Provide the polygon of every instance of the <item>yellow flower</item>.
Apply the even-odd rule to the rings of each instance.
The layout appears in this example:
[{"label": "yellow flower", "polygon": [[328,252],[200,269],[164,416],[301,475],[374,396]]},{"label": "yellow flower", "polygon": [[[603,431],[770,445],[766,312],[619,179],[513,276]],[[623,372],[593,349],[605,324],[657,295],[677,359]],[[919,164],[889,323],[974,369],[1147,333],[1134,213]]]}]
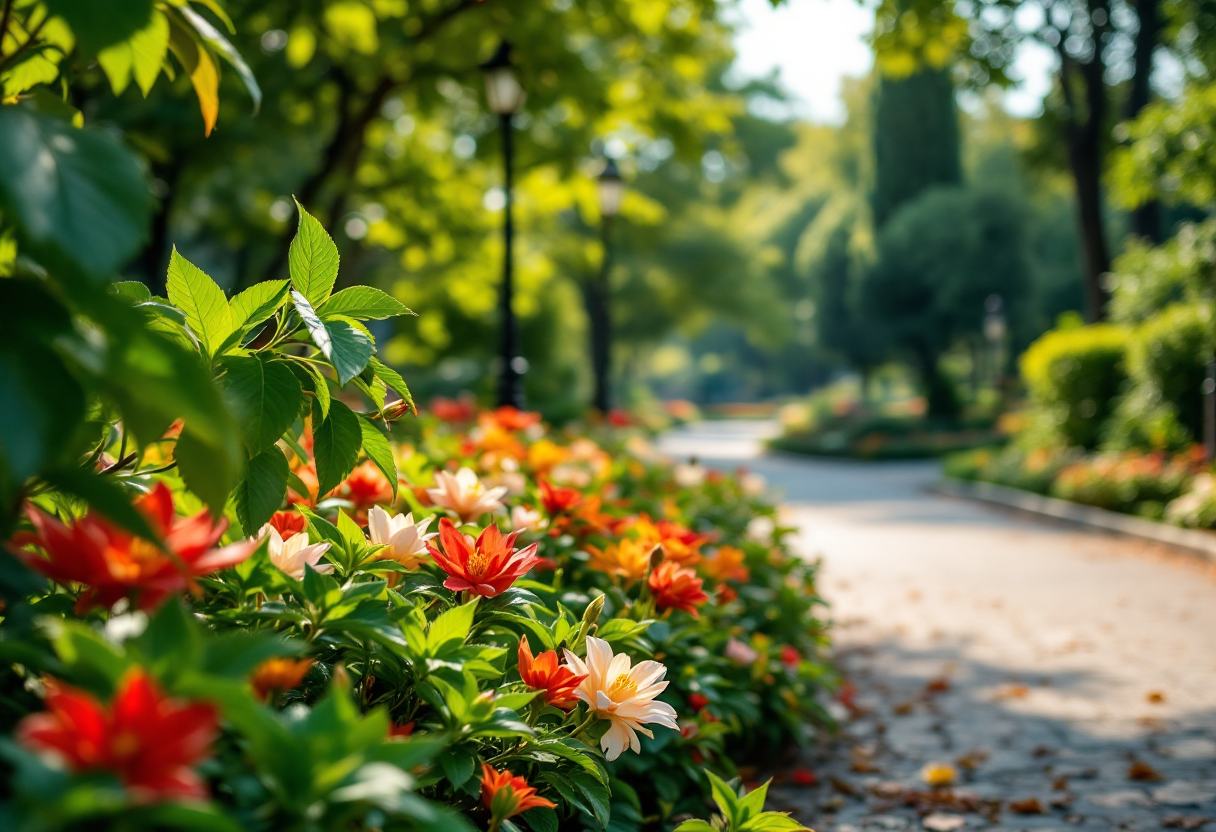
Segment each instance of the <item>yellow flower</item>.
[{"label": "yellow flower", "polygon": [[640,540],[623,539],[617,543],[610,544],[603,550],[590,546],[586,547],[591,557],[590,564],[593,568],[608,574],[625,578],[627,582],[632,583],[645,577],[649,569],[650,555],[653,545]]},{"label": "yellow flower", "polygon": [[926,784],[932,787],[946,787],[954,784],[957,778],[957,770],[953,765],[946,763],[929,762],[922,768],[921,775]]},{"label": "yellow flower", "polygon": [[639,732],[653,738],[653,732],[642,725],[656,724],[679,731],[674,708],[655,699],[669,684],[662,680],[667,668],[659,662],[647,660],[634,665],[626,654],[615,654],[607,642],[594,637],[587,637],[587,658],[585,662],[569,651],[565,651],[567,664],[575,674],[587,676],[574,693],[598,716],[610,721],[611,725],[600,741],[608,760],[616,760],[627,747],[640,754]]}]

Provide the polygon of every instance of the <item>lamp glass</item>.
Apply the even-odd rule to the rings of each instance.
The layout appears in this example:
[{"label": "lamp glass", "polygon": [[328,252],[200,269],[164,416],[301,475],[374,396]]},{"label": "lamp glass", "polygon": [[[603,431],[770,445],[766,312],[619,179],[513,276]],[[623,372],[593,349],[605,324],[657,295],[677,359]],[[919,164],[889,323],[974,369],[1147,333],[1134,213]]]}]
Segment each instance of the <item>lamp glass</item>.
[{"label": "lamp glass", "polygon": [[620,177],[600,177],[597,181],[597,186],[601,215],[607,217],[612,217],[618,214],[625,192],[625,183]]},{"label": "lamp glass", "polygon": [[525,97],[524,91],[511,67],[507,66],[501,66],[487,69],[485,75],[487,99],[491,110],[499,115],[510,115],[516,112],[523,104]]}]

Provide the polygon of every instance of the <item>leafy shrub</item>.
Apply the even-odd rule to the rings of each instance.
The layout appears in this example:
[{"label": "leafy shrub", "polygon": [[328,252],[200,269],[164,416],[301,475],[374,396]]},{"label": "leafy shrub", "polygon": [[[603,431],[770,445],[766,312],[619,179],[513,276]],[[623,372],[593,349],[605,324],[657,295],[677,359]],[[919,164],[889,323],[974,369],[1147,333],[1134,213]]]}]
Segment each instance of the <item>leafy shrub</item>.
[{"label": "leafy shrub", "polygon": [[984,448],[953,455],[947,458],[944,468],[946,475],[958,479],[984,481],[1045,495],[1049,493],[1056,478],[1062,470],[1077,459],[1078,455],[1074,450],[1055,448],[1040,448],[1028,449],[1015,444],[1002,448]]},{"label": "leafy shrub", "polygon": [[1206,365],[1212,351],[1211,321],[1204,308],[1194,305],[1175,305],[1164,310],[1147,321],[1134,334],[1128,356],[1129,373],[1134,384],[1144,386],[1152,399],[1159,401],[1174,413],[1193,441],[1202,438],[1203,424],[1202,383],[1206,376]]},{"label": "leafy shrub", "polygon": [[1161,453],[1143,454],[1134,452],[1101,454],[1078,461],[1060,471],[1050,490],[1053,496],[1105,509],[1159,518],[1163,515],[1165,504],[1181,496],[1203,463],[1202,451],[1196,448],[1192,453],[1171,457]]},{"label": "leafy shrub", "polygon": [[1050,331],[1033,343],[1021,357],[1021,372],[1033,403],[1041,409],[1049,427],[1063,444],[1085,448],[1095,448],[1102,434],[1102,428],[1113,411],[1115,401],[1127,377],[1126,368],[1127,332],[1124,328],[1110,325],[1088,326]]}]

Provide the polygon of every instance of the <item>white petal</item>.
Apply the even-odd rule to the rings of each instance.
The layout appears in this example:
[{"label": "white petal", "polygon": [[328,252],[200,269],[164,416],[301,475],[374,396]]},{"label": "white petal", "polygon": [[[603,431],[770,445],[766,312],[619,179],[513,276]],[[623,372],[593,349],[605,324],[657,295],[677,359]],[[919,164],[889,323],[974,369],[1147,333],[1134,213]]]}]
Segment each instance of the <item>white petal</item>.
[{"label": "white petal", "polygon": [[374,544],[380,545],[388,543],[391,535],[391,519],[387,512],[379,506],[375,506],[369,511],[368,522],[368,528],[371,539]]}]

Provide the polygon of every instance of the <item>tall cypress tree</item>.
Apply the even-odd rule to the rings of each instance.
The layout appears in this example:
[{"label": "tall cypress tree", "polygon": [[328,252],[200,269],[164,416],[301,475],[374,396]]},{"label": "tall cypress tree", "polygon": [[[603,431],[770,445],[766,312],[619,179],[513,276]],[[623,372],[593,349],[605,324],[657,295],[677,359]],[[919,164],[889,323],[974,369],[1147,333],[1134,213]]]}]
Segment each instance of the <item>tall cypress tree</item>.
[{"label": "tall cypress tree", "polygon": [[876,93],[872,121],[875,169],[871,202],[875,227],[880,229],[899,207],[913,199],[926,189],[936,185],[956,185],[962,182],[959,124],[952,83],[946,70],[924,69],[908,77],[897,79],[880,77]]}]

